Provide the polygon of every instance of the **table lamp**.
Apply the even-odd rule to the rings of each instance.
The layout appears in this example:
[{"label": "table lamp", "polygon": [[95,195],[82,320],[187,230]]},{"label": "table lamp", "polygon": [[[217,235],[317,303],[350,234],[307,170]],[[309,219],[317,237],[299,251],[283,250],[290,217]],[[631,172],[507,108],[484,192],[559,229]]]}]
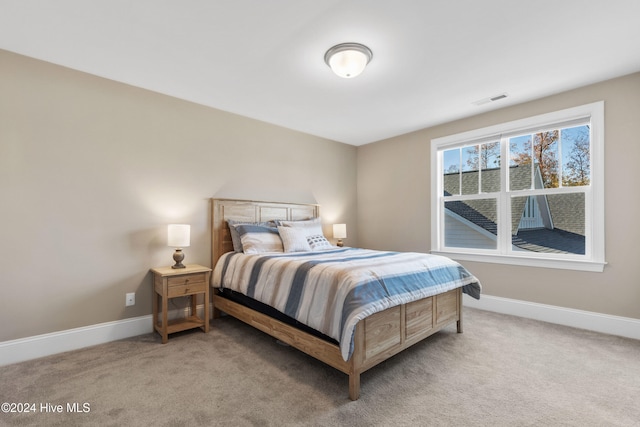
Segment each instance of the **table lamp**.
[{"label": "table lamp", "polygon": [[334,224],[333,227],[333,237],[339,240],[337,241],[336,245],[339,247],[343,247],[343,243],[342,239],[347,237],[346,228],[346,224]]},{"label": "table lamp", "polygon": [[167,245],[176,248],[173,257],[175,264],[171,267],[175,269],[181,268],[185,268],[185,265],[181,263],[184,259],[184,253],[182,252],[182,248],[190,246],[190,225],[180,224],[170,224],[168,227],[168,234]]}]

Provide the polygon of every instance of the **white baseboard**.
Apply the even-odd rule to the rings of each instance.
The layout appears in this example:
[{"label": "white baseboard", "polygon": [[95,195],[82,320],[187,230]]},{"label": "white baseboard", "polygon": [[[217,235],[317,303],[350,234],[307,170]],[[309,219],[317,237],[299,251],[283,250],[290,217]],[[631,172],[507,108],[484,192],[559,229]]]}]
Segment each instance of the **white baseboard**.
[{"label": "white baseboard", "polygon": [[[152,315],[147,315],[134,318],[110,322],[3,342],[0,342],[0,366],[7,365],[100,344],[153,332]],[[640,320],[529,302],[484,295],[478,301],[466,295],[463,300],[464,306],[527,318],[640,340]],[[169,319],[183,317],[190,309],[172,309],[168,314]],[[199,315],[203,316],[203,305],[198,305],[197,310]]]},{"label": "white baseboard", "polygon": [[504,298],[487,295],[482,295],[480,300],[476,300],[464,294],[463,304],[469,307],[527,318],[598,332],[640,340],[640,319],[622,317],[598,313],[542,304]]},{"label": "white baseboard", "polygon": [[11,364],[86,347],[152,332],[152,314],[118,321],[109,322],[57,332],[8,341],[0,342],[0,366]]},{"label": "white baseboard", "polygon": [[[104,323],[62,331],[13,340],[0,343],[0,366],[11,364],[96,345],[153,332],[152,314],[128,319]],[[171,320],[187,316],[191,309],[187,307],[183,309],[173,309],[168,311],[168,319]],[[198,316],[203,316],[204,307],[202,304],[197,306]]]}]

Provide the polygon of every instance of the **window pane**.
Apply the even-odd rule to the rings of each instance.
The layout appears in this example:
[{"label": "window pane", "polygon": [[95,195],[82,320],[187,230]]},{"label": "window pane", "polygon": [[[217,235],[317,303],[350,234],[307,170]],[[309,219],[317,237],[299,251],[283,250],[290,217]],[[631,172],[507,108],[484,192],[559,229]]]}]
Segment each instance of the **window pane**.
[{"label": "window pane", "polygon": [[493,142],[480,145],[481,183],[482,192],[486,193],[495,192],[499,192],[501,188],[500,185],[500,142]]},{"label": "window pane", "polygon": [[452,247],[495,249],[497,248],[497,203],[496,199],[481,199],[475,200],[445,202],[445,246]]},{"label": "window pane", "polygon": [[532,175],[531,160],[532,156],[531,135],[523,135],[525,136],[514,137],[509,139],[509,155],[510,159],[509,178],[509,187],[511,191],[518,190],[531,189],[532,185]]},{"label": "window pane", "polygon": [[585,125],[561,130],[562,168],[562,186],[582,186],[589,185],[591,180],[590,171],[590,131],[589,126]]},{"label": "window pane", "polygon": [[432,250],[450,254],[463,260],[484,261],[591,271],[602,271],[604,264],[604,186],[596,185],[603,175],[601,168],[603,148],[604,102],[593,103],[431,140],[431,158],[441,161],[430,173],[432,183],[445,186],[431,196],[431,206],[437,214],[432,216],[431,233]]},{"label": "window pane", "polygon": [[524,197],[511,197],[512,231],[512,249],[518,251],[527,251],[545,253],[554,253],[585,254],[585,193],[547,195]]},{"label": "window pane", "polygon": [[461,194],[466,195],[479,193],[479,145],[467,147],[462,149],[462,171],[461,190]]},{"label": "window pane", "polygon": [[534,188],[555,188],[559,187],[558,158],[558,142],[560,132],[557,130],[542,132],[534,134]]},{"label": "window pane", "polygon": [[453,149],[451,150],[447,150],[443,152],[443,196],[454,195],[460,195],[460,149]]}]

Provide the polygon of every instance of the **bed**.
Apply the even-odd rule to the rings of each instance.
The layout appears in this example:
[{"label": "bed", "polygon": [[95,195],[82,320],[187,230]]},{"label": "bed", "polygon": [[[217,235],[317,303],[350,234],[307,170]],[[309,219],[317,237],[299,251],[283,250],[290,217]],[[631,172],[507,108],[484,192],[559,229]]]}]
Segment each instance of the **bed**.
[{"label": "bed", "polygon": [[[462,291],[479,299],[481,283],[460,265],[445,258],[422,254],[375,251],[346,247],[342,248],[325,246],[328,242],[320,244],[316,251],[302,250],[286,251],[295,248],[287,236],[288,229],[279,228],[285,251],[252,253],[245,244],[245,254],[235,249],[228,223],[265,225],[273,221],[278,225],[305,226],[320,221],[319,205],[223,199],[211,199],[213,317],[213,326],[222,311],[349,375],[349,399],[356,400],[360,397],[360,374],[455,322],[458,334],[462,332]],[[232,227],[243,232],[243,242],[250,244],[251,226],[240,225]],[[396,263],[403,263],[403,274],[386,272]],[[300,290],[303,282],[306,296],[313,283],[314,297],[305,299]],[[372,270],[375,279],[362,282],[362,276]],[[414,284],[422,279],[432,282],[424,289]],[[441,279],[434,271],[446,271],[448,279]],[[426,270],[422,263],[426,262],[439,267]],[[334,285],[336,290],[324,291],[325,287]],[[319,315],[319,311],[327,311],[326,318]],[[415,269],[417,276],[406,273]],[[399,282],[399,292],[392,291]],[[383,298],[375,294],[385,292]],[[333,306],[341,310],[335,313]]]}]

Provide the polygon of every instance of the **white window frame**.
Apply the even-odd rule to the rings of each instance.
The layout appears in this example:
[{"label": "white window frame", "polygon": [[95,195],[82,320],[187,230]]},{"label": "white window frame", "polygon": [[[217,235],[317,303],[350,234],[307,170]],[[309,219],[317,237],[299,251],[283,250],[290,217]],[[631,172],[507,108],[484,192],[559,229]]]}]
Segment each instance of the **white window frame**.
[{"label": "white window frame", "polygon": [[[604,101],[593,103],[470,131],[431,140],[431,253],[447,256],[454,259],[471,261],[587,271],[602,272],[605,264],[604,159]],[[505,141],[511,136],[520,133],[532,133],[573,122],[578,122],[585,119],[590,119],[591,145],[590,157],[591,176],[590,185],[580,191],[585,193],[585,255],[532,253],[527,251],[511,251],[506,249],[511,242],[510,231],[511,217],[509,197],[526,195],[507,191],[505,178],[509,165],[506,144],[502,144],[502,182],[500,194],[498,194],[498,249],[494,250],[452,247],[446,247],[444,241],[444,229],[443,152],[449,149],[497,140]],[[477,198],[488,197],[492,198],[496,195],[480,193]],[[529,190],[526,194],[535,194],[537,190]],[[565,191],[572,192],[571,187],[566,187]]]}]

